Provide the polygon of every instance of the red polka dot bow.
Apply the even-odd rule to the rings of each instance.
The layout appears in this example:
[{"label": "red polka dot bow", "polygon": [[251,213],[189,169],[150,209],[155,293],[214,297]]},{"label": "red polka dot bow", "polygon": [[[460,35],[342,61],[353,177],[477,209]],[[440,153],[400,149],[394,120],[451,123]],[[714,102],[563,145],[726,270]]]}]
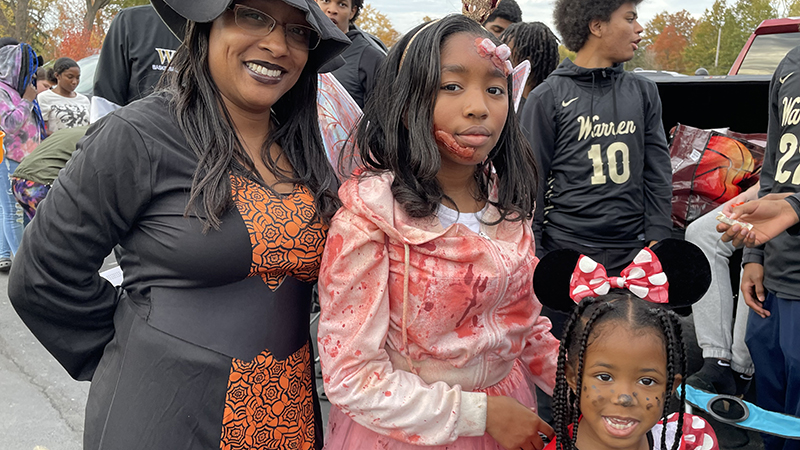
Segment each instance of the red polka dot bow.
[{"label": "red polka dot bow", "polygon": [[608,277],[604,267],[585,255],[581,255],[571,277],[570,284],[570,297],[577,303],[585,297],[594,297],[607,294],[611,288],[622,288],[627,289],[640,298],[656,303],[668,303],[668,283],[667,278],[657,257],[649,248],[643,248],[634,259],[632,263],[621,272],[620,277]]}]

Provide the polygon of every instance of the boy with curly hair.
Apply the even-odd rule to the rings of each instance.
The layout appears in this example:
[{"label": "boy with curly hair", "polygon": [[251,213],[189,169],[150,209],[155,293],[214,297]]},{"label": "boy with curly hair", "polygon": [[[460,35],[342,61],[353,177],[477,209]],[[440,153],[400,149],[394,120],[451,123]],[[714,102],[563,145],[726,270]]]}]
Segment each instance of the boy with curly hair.
[{"label": "boy with curly hair", "polygon": [[[341,55],[345,62],[344,65],[330,71],[348,92],[356,103],[363,109],[374,87],[379,66],[386,57],[387,49],[383,42],[378,38],[359,28],[355,23],[364,6],[364,0],[316,0],[317,4],[331,21],[351,40],[351,44]],[[327,67],[333,67],[333,62]]]},{"label": "boy with curly hair", "polygon": [[551,75],[531,92],[521,115],[521,121],[540,164],[540,186],[534,223],[537,251],[540,256],[559,248],[571,248],[589,256],[607,267],[610,275],[620,270],[643,247],[670,236],[671,169],[668,148],[661,120],[661,104],[655,83],[623,70],[623,63],[634,57],[643,29],[637,20],[637,1],[615,0],[556,0],[554,14],[555,24],[565,46],[576,53],[574,61],[566,58]]}]

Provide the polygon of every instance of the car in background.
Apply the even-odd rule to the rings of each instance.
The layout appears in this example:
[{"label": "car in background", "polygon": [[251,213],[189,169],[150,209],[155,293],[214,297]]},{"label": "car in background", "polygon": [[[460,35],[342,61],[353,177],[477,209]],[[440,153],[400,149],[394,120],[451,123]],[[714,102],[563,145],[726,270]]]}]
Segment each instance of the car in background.
[{"label": "car in background", "polygon": [[77,62],[81,70],[81,79],[75,91],[90,98],[92,97],[94,76],[99,57],[99,55],[95,54],[84,58],[78,61]]},{"label": "car in background", "polygon": [[800,45],[800,18],[782,18],[778,19],[769,19],[762,22],[751,35],[743,47],[727,75],[772,75],[780,62],[789,51]]}]

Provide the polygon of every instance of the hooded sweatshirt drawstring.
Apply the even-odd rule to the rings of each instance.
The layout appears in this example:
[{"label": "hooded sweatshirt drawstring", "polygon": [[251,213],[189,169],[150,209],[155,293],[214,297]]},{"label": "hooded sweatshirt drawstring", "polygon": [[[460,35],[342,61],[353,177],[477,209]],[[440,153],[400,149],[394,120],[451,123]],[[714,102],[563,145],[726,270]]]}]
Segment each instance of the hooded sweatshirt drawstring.
[{"label": "hooded sweatshirt drawstring", "polygon": [[402,317],[401,330],[403,345],[403,353],[409,366],[409,370],[414,374],[418,374],[414,367],[412,360],[410,356],[410,351],[408,347],[407,322],[407,308],[409,292],[410,253],[410,248],[408,244],[404,242],[404,269],[403,292]]},{"label": "hooded sweatshirt drawstring", "polygon": [[591,73],[592,78],[591,91],[590,97],[591,101],[590,106],[590,113],[589,117],[592,121],[594,116],[593,110],[595,94],[595,73],[593,70]]},{"label": "hooded sweatshirt drawstring", "polygon": [[[611,81],[612,92],[613,114],[614,123],[617,124],[619,123],[618,116],[617,104],[616,87],[616,78],[615,72],[612,71],[610,75]],[[605,75],[605,69],[604,72]]]}]

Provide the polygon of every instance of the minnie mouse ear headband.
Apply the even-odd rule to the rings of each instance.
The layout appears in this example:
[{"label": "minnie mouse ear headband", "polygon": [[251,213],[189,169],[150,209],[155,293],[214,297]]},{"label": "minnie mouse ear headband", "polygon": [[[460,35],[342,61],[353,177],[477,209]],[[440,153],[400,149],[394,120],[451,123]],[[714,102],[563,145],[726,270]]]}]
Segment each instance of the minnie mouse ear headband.
[{"label": "minnie mouse ear headband", "polygon": [[[163,21],[179,39],[183,40],[186,24],[189,20],[200,23],[211,22],[222,14],[232,4],[234,0],[150,0],[153,6]],[[333,23],[322,11],[313,0],[281,0],[285,3],[306,13],[306,19],[311,27],[319,33],[321,39],[320,43],[315,49],[310,51],[307,64],[316,71],[326,62],[335,58],[351,43],[350,39],[340,30]]]},{"label": "minnie mouse ear headband", "polygon": [[632,263],[621,272],[620,277],[607,277],[603,266],[576,251],[567,249],[550,252],[538,262],[533,279],[534,290],[541,303],[555,310],[570,312],[582,298],[604,295],[613,288],[627,289],[640,298],[674,309],[690,306],[701,298],[711,283],[710,265],[702,251],[692,243],[676,239],[664,239],[651,248],[645,248],[637,254]]}]

